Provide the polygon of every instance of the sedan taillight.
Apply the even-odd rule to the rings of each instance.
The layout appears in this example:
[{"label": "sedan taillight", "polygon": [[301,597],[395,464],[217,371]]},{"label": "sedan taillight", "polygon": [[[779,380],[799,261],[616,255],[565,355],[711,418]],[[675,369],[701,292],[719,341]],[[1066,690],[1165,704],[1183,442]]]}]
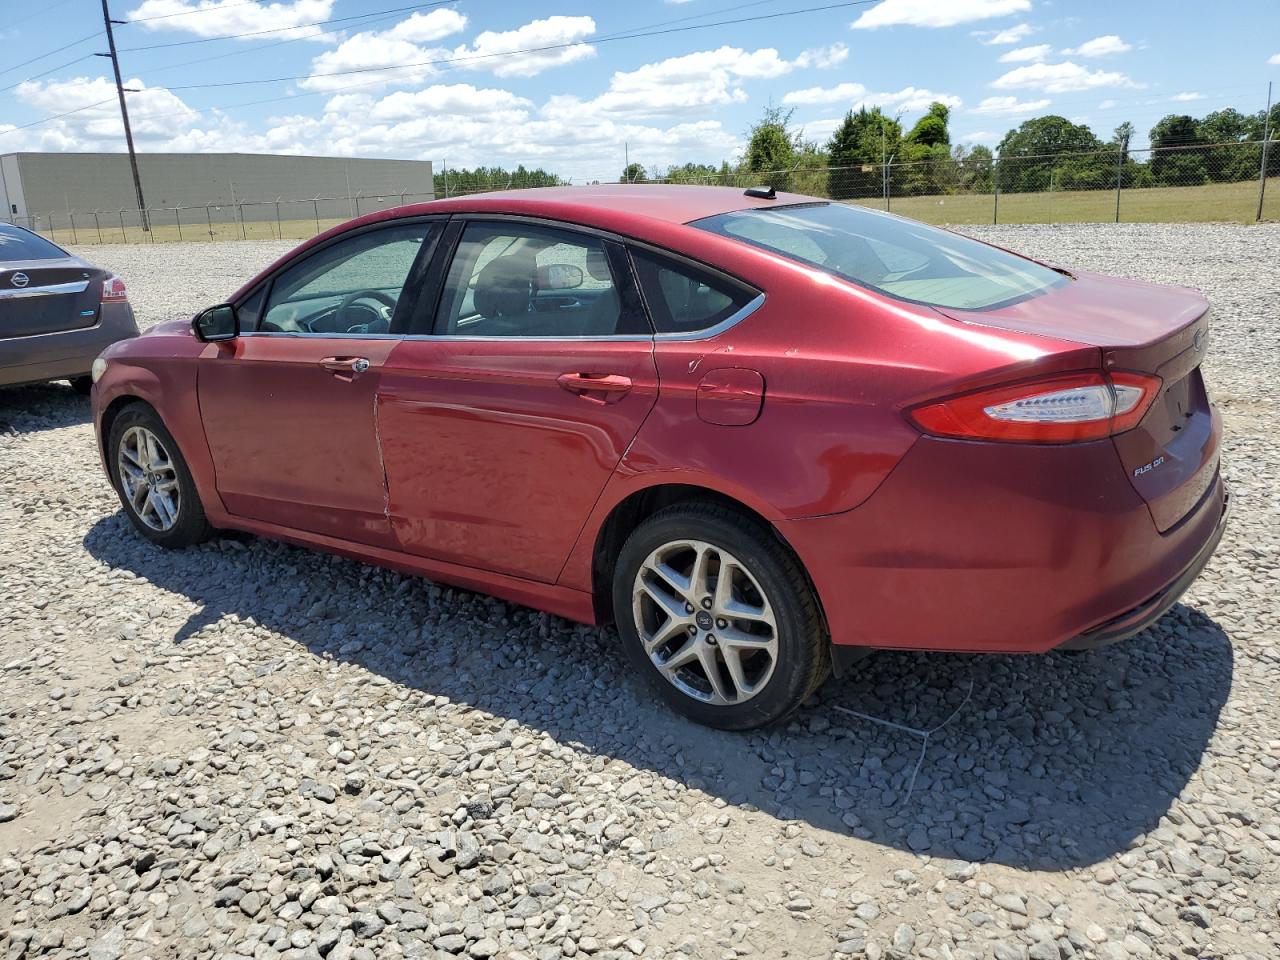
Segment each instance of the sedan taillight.
[{"label": "sedan taillight", "polygon": [[1121,433],[1138,425],[1157,395],[1162,381],[1157,376],[1128,372],[1098,372],[1049,377],[989,388],[918,406],[908,411],[910,418],[925,432],[940,436],[966,439],[1042,443],[1065,443],[1097,439]]},{"label": "sedan taillight", "polygon": [[127,289],[125,283],[118,277],[112,276],[105,279],[102,286],[101,299],[102,302],[116,301],[124,301],[128,299]]}]

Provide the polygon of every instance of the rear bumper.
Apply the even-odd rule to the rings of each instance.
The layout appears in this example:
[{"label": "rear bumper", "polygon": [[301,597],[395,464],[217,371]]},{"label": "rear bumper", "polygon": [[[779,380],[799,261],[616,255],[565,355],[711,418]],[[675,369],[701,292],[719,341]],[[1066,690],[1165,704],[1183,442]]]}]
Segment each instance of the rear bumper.
[{"label": "rear bumper", "polygon": [[840,514],[777,523],[778,530],[794,548],[814,581],[835,644],[877,648],[1006,653],[1044,652],[1097,632],[1099,640],[1139,629],[1173,603],[1208,559],[1221,535],[1226,491],[1219,477],[1186,517],[1163,534],[1157,530],[1145,501],[1137,494],[1111,440],[1058,446],[977,443],[921,437],[871,498],[854,510]]},{"label": "rear bumper", "polygon": [[91,327],[12,338],[0,338],[0,387],[83,376],[89,373],[94,359],[111,344],[138,335],[138,329],[131,309],[127,303],[107,303],[102,305],[97,323]]},{"label": "rear bumper", "polygon": [[1186,570],[1154,595],[1132,609],[1073,638],[1060,645],[1059,650],[1087,650],[1106,646],[1132,637],[1153,625],[1175,604],[1199,575],[1216,551],[1226,528],[1231,507],[1230,495],[1225,483],[1219,478],[1218,485],[1222,487],[1220,519],[1209,539]]}]

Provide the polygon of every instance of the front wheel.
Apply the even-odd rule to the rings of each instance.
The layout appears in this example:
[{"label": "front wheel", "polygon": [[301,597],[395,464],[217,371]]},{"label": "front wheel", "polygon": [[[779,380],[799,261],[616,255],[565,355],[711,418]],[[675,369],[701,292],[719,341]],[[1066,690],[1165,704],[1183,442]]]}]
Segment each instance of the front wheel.
[{"label": "front wheel", "polygon": [[207,539],[211,532],[189,471],[176,442],[154,410],[142,402],[124,408],[112,424],[108,446],[108,463],[112,472],[112,479],[126,513],[136,529],[149,540],[161,546],[175,548],[190,546]]},{"label": "front wheel", "polygon": [[816,599],[796,559],[766,526],[736,511],[716,504],[680,504],[656,513],[631,534],[619,555],[613,583],[615,618],[627,655],[669,705],[692,720],[717,728],[743,730],[772,723],[792,713],[824,680],[830,667],[827,641]]}]

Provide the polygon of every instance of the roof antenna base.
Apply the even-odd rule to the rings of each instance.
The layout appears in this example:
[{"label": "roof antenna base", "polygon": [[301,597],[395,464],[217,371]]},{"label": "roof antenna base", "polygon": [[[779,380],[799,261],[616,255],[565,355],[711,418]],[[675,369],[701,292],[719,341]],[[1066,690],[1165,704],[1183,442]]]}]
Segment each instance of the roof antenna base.
[{"label": "roof antenna base", "polygon": [[773,185],[761,186],[747,188],[744,192],[745,196],[754,198],[770,200],[776,199],[776,193]]}]

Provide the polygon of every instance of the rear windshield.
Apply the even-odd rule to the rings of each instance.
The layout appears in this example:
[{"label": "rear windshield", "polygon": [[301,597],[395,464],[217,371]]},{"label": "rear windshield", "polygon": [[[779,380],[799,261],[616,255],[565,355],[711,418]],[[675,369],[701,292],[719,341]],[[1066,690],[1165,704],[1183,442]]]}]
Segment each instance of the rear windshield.
[{"label": "rear windshield", "polygon": [[23,260],[60,259],[69,256],[66,252],[38,235],[9,224],[0,223],[0,262]]},{"label": "rear windshield", "polygon": [[1065,276],[1036,263],[960,235],[875,211],[837,203],[812,203],[737,211],[691,222],[693,226],[775,252],[898,299],[944,308],[986,309],[1034,296],[1067,282]]}]

